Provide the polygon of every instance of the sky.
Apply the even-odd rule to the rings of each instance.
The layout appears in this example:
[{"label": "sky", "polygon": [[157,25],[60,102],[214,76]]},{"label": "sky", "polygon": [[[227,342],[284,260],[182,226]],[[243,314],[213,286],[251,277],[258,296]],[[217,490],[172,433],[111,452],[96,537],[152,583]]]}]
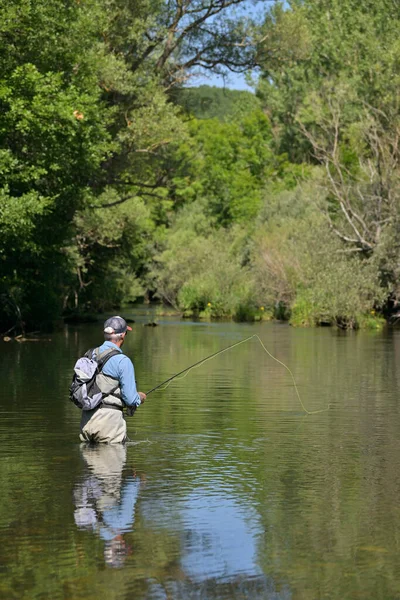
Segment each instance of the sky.
[{"label": "sky", "polygon": [[[226,87],[232,89],[254,91],[254,87],[249,86],[247,83],[245,74],[238,74],[229,72],[225,78],[211,74],[207,74],[193,78],[191,85],[195,86],[206,85],[221,87]],[[247,16],[260,17],[265,11],[267,7],[271,5],[271,0],[247,0],[242,6],[241,10],[236,12]],[[257,75],[253,74],[254,78]]]},{"label": "sky", "polygon": [[191,84],[194,86],[207,85],[219,87],[223,87],[240,90],[254,91],[254,88],[248,85],[244,74],[229,73],[225,80],[221,76],[213,75],[201,76],[193,78]]}]

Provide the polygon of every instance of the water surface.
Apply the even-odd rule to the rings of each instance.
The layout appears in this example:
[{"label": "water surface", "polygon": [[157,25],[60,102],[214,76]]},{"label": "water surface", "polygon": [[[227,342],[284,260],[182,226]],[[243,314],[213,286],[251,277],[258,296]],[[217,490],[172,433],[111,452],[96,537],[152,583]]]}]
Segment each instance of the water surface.
[{"label": "water surface", "polygon": [[301,330],[278,324],[195,323],[169,318],[160,319],[158,328],[143,327],[148,317],[129,310],[125,315],[137,319],[123,349],[134,361],[139,388],[145,391],[199,359],[251,335],[259,334],[269,351],[291,368],[308,411],[330,410],[308,415],[301,409],[289,373],[266,355],[255,339],[204,364],[163,391],[154,393],[127,423],[132,443],[126,446],[87,447],[78,443],[79,410],[67,400],[72,368],[76,358],[101,341],[101,323],[66,328],[52,335],[51,342],[0,343],[0,436],[0,597],[7,599],[203,599],[262,598],[274,600],[355,599],[387,600],[400,598],[400,448],[399,373],[400,331],[343,333],[330,329]]}]

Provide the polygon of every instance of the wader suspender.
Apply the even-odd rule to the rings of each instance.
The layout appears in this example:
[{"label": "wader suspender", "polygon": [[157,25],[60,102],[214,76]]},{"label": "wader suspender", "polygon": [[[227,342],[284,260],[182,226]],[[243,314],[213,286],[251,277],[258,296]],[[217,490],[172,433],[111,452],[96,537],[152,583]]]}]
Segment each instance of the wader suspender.
[{"label": "wader suspender", "polygon": [[[110,349],[108,353],[104,352],[103,357],[99,360],[96,359],[100,355],[96,352],[95,354],[97,365],[98,374],[102,373],[104,367],[108,360],[113,356],[121,354],[121,352],[115,349]],[[116,410],[123,411],[123,407],[115,406],[117,405],[105,404],[101,401],[95,408],[110,408]],[[99,348],[92,348],[87,351],[85,355],[89,358],[93,358],[93,353]],[[114,392],[118,389],[119,385],[119,379],[118,384],[111,391],[106,394],[107,396],[114,395]],[[106,376],[112,379],[117,380],[117,379],[109,375]],[[119,394],[117,398],[121,399]]]}]

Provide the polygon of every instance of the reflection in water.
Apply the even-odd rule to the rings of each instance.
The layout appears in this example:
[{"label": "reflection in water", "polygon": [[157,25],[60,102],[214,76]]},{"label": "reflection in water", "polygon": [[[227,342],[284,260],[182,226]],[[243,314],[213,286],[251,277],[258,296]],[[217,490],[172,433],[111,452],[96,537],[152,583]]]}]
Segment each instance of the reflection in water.
[{"label": "reflection in water", "polygon": [[242,506],[226,494],[219,493],[210,495],[210,490],[198,490],[194,494],[189,494],[185,500],[182,512],[182,517],[187,526],[184,538],[184,544],[183,569],[196,580],[206,580],[214,576],[218,576],[226,580],[239,576],[259,576],[263,573],[256,563],[257,545],[257,535],[261,535],[261,529],[256,511],[250,506]]},{"label": "reflection in water", "polygon": [[75,506],[74,517],[77,528],[90,530],[94,532],[105,541],[104,554],[106,564],[113,567],[122,567],[126,557],[130,550],[124,539],[123,534],[132,530],[134,519],[134,508],[138,497],[140,486],[140,479],[135,476],[127,477],[123,482],[122,475],[125,462],[127,449],[125,445],[111,445],[103,444],[97,445],[81,444],[81,453],[88,468],[87,474],[74,488],[74,500]]},{"label": "reflection in water", "polygon": [[[290,589],[286,584],[278,591],[273,579],[264,573],[257,563],[257,543],[263,532],[258,513],[247,501],[235,499],[217,488],[204,488],[190,494],[183,500],[181,515],[185,528],[182,551],[182,569],[191,580],[191,590],[196,589],[203,597],[222,598],[245,598],[249,600],[264,598],[268,600],[290,600],[292,597]],[[183,593],[179,596],[185,598]]]},{"label": "reflection in water", "polygon": [[[270,351],[292,369],[302,397],[310,411],[332,404],[330,411],[304,417],[288,373],[251,343],[216,358],[152,397],[127,423],[129,438],[144,442],[128,448],[121,446],[82,447],[77,444],[74,431],[79,427],[80,413],[68,399],[71,364],[98,340],[98,325],[66,329],[53,335],[50,353],[48,344],[0,344],[0,413],[0,597],[9,600],[99,600],[161,600],[221,600],[400,599],[400,369],[400,331],[338,333],[331,329],[301,330],[275,324],[196,323],[165,321],[157,328],[141,327],[135,313],[126,314],[139,324],[127,342],[126,354],[134,357],[142,388],[147,389],[188,365],[256,332]],[[131,458],[138,472],[146,472],[146,487],[132,474]]]}]

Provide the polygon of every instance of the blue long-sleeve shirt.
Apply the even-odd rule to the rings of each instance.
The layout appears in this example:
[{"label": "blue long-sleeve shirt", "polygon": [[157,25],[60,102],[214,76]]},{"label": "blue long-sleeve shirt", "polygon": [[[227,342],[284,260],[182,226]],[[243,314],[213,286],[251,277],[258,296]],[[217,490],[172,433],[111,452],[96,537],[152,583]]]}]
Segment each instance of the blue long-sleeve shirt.
[{"label": "blue long-sleeve shirt", "polygon": [[103,373],[119,380],[122,399],[125,404],[129,406],[135,405],[136,407],[140,406],[141,401],[136,387],[134,367],[132,362],[122,351],[117,345],[110,341],[106,341],[99,347],[99,352],[101,353],[108,349],[117,349],[120,354],[111,357],[104,366]]}]

